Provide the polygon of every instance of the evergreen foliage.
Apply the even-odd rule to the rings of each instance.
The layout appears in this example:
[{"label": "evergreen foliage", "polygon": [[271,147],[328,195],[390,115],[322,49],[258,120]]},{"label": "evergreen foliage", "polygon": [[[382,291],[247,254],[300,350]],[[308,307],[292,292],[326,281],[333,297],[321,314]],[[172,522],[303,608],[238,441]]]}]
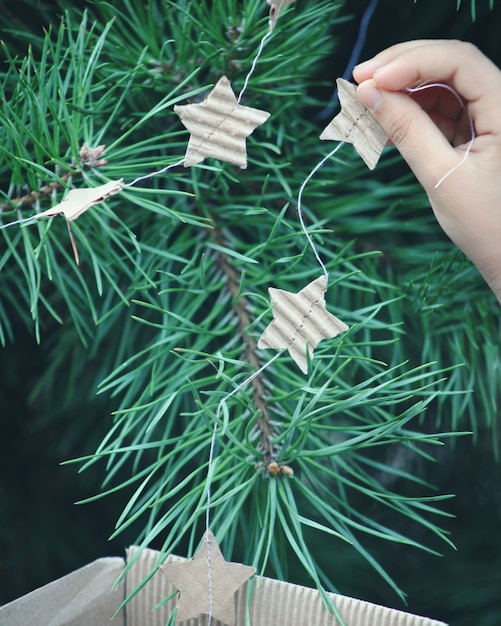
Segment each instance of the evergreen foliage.
[{"label": "evergreen foliage", "polygon": [[[96,388],[113,406],[106,434],[95,450],[82,450],[81,468],[103,474],[102,490],[90,500],[124,490],[127,501],[112,536],[137,527],[139,545],[157,545],[163,553],[193,553],[204,530],[209,484],[211,489],[211,524],[226,556],[256,566],[259,573],[342,591],[342,572],[333,563],[326,569],[323,552],[343,541],[357,551],[402,598],[400,586],[366,546],[366,537],[438,553],[435,537],[449,544],[444,498],[415,471],[415,458],[432,462],[435,448],[454,435],[488,426],[496,455],[501,359],[496,341],[500,328],[495,299],[467,260],[438,232],[423,194],[390,152],[373,176],[347,145],[307,185],[303,201],[309,231],[329,272],[328,308],[350,326],[348,333],[320,344],[305,378],[285,353],[239,392],[229,395],[273,354],[256,350],[257,339],[271,318],[267,289],[272,286],[296,292],[321,273],[298,221],[295,209],[299,185],[331,146],[317,140],[323,125],[315,117],[334,78],[319,70],[335,43],[329,33],[338,19],[339,2],[307,0],[285,10],[257,65],[242,103],[271,112],[271,118],[248,139],[248,170],[211,160],[190,169],[179,167],[130,188],[88,211],[72,225],[82,264],[75,265],[63,217],[0,231],[0,341],[13,342],[19,319],[51,350],[51,365],[40,378],[32,396],[59,398],[47,420],[89,404]],[[98,1],[89,11],[66,10],[63,19],[18,57],[3,45],[0,166],[2,224],[27,216],[60,202],[65,190],[123,178],[126,183],[181,159],[189,136],[172,110],[175,104],[202,100],[221,75],[228,76],[238,94],[267,26],[267,5],[261,0],[205,2],[124,0],[120,5]],[[78,155],[83,144],[93,147],[106,143],[106,165],[88,168]],[[294,477],[268,472],[270,461],[293,468]],[[416,539],[412,525],[421,525],[428,531],[424,541]],[[214,463],[208,461],[215,424]],[[71,426],[78,440],[82,425]]]},{"label": "evergreen foliage", "polygon": [[[472,20],[474,21],[476,20],[477,12],[477,5],[476,0],[470,0],[470,5]],[[488,3],[491,11],[494,7],[494,0],[488,0]],[[462,4],[462,0],[457,0],[457,10],[459,10],[460,9]]]}]

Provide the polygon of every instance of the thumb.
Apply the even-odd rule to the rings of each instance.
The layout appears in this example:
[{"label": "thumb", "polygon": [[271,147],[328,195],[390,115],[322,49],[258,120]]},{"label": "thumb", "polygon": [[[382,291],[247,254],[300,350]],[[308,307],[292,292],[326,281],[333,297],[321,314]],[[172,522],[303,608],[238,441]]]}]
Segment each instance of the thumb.
[{"label": "thumb", "polygon": [[443,173],[449,170],[457,162],[457,156],[448,141],[429,116],[415,101],[403,92],[391,92],[378,89],[373,80],[369,79],[360,84],[357,91],[357,95],[361,103],[369,110],[407,162],[422,185],[427,189],[432,188]]}]

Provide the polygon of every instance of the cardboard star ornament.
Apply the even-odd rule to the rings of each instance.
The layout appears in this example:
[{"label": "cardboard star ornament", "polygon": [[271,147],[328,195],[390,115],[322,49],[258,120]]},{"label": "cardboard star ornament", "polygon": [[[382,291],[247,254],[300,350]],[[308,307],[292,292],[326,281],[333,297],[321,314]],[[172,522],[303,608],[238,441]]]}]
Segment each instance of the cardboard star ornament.
[{"label": "cardboard star ornament", "polygon": [[270,288],[269,293],[271,302],[273,306],[273,320],[264,332],[257,344],[258,348],[286,349],[303,373],[307,374],[308,368],[307,354],[312,361],[315,348],[323,338],[331,338],[347,330],[349,326],[327,311],[324,295],[326,291],[327,285],[325,276],[321,276],[309,284],[296,294],[280,289]]},{"label": "cardboard star ornament", "polygon": [[181,121],[191,134],[184,160],[184,166],[188,167],[200,163],[207,157],[211,157],[237,165],[244,170],[247,166],[246,139],[255,129],[266,121],[270,114],[264,111],[239,104],[228,79],[223,76],[216,84],[205,101],[198,104],[178,105],[173,108],[179,116]]},{"label": "cardboard star ornament", "polygon": [[270,30],[273,31],[275,27],[277,21],[283,8],[293,3],[296,0],[267,0],[267,2],[270,6],[270,15],[269,13],[270,20]]},{"label": "cardboard star ornament", "polygon": [[122,180],[113,180],[101,185],[93,188],[71,189],[60,203],[44,211],[33,216],[37,219],[53,217],[59,215],[63,215],[66,219],[73,251],[76,263],[79,264],[79,256],[78,252],[71,228],[70,222],[78,218],[92,206],[99,203],[120,192],[123,187]]},{"label": "cardboard star ornament", "polygon": [[179,596],[177,608],[176,624],[205,615],[211,614],[213,619],[217,619],[228,626],[235,626],[236,618],[235,594],[239,588],[255,574],[255,568],[236,563],[225,561],[214,536],[211,531],[207,531],[201,546],[193,559],[182,562],[165,564],[161,568],[163,573],[179,591]]},{"label": "cardboard star ornament", "polygon": [[334,140],[352,143],[355,149],[370,169],[374,169],[380,157],[388,138],[383,129],[368,110],[359,101],[356,92],[356,85],[339,77],[336,82],[342,111],[329,123],[320,136],[320,140]]},{"label": "cardboard star ornament", "polygon": [[122,180],[113,180],[102,185],[91,188],[79,188],[71,189],[60,203],[34,216],[38,219],[46,217],[53,217],[59,215],[64,215],[69,222],[79,217],[92,206],[99,203],[120,192],[123,189]]}]

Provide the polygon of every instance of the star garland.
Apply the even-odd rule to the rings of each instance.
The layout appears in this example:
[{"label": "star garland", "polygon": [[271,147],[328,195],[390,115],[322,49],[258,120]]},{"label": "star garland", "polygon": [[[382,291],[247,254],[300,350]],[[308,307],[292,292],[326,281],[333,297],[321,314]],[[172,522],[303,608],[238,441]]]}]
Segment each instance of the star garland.
[{"label": "star garland", "polygon": [[[210,157],[231,163],[243,169],[247,168],[247,152],[246,139],[271,116],[268,112],[241,104],[242,97],[265,43],[273,32],[282,10],[295,0],[267,0],[270,10],[268,30],[262,39],[257,53],[238,99],[227,77],[221,77],[203,102],[175,106],[174,111],[190,134],[184,158],[156,172],[142,176],[127,184],[118,179],[93,188],[71,189],[60,203],[49,209],[17,223],[62,215],[67,222],[77,264],[78,254],[69,223],[78,218],[92,206],[151,176],[157,176],[181,164],[190,168]],[[163,566],[163,572],[179,590],[176,624],[205,614],[209,625],[213,617],[230,626],[235,625],[235,593],[255,572],[254,568],[225,561],[210,528],[210,479],[208,478],[206,531],[199,550],[193,559],[184,563],[173,563]],[[304,374],[308,374],[308,364],[314,357],[314,350],[322,339],[332,338],[348,330],[348,326],[327,310],[325,298],[328,282],[328,275],[315,249],[314,251],[325,273],[294,293],[273,287],[269,288],[273,319],[260,338],[256,348],[286,350]],[[385,143],[379,130],[374,127],[370,115],[356,98],[353,85],[339,83],[342,111],[323,132],[320,138],[352,142],[369,167],[374,167]],[[81,165],[93,168],[103,166],[105,162],[101,157],[105,146],[93,148],[84,145],[80,151]],[[295,473],[289,466],[281,466],[272,459],[268,467],[269,476],[290,477]],[[214,426],[209,462],[208,477],[210,476],[218,422],[216,418]],[[279,353],[233,392],[237,391],[276,359]],[[304,224],[298,207],[302,227],[313,248],[313,244]]]}]

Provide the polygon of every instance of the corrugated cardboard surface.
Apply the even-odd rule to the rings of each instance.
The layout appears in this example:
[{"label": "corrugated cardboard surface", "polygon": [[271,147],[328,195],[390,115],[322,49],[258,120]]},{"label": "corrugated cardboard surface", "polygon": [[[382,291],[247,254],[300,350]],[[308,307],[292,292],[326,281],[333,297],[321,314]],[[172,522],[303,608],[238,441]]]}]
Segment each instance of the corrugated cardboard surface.
[{"label": "corrugated cardboard surface", "polygon": [[[258,576],[254,580],[249,611],[251,626],[339,626],[338,620],[326,610],[317,590]],[[379,606],[337,594],[331,594],[335,605],[347,626],[445,626],[442,622]],[[176,599],[172,600],[143,622],[145,607],[152,607],[175,590],[160,571],[155,574],[150,582],[127,606],[127,626],[164,626],[175,605]],[[151,550],[143,550],[141,557],[133,566],[127,580],[127,588],[130,592],[151,570],[157,562],[158,553]],[[236,595],[237,615],[236,626],[246,626],[247,596],[247,585],[244,585]],[[183,621],[183,626],[205,626],[206,618]],[[134,554],[136,549],[132,547],[128,552],[129,560]],[[221,622],[213,619],[212,626],[222,626]]]},{"label": "corrugated cardboard surface", "polygon": [[[115,591],[111,590],[124,567],[124,559],[112,557],[99,559],[72,573],[24,596],[0,608],[0,625],[5,626],[110,626],[110,620],[124,598],[124,585]],[[125,626],[124,614],[122,614],[113,621],[113,626]]]},{"label": "corrugated cardboard surface", "polygon": [[[130,593],[149,573],[158,563],[159,554],[152,550],[144,550],[131,569],[124,584],[113,592],[112,588],[124,566],[122,558],[108,558],[100,559],[69,575],[0,608],[0,625],[7,626],[109,626],[110,620],[126,593]],[[255,577],[250,604],[247,595],[247,585],[243,586],[236,596],[237,617],[236,626],[245,626],[247,609],[251,626],[339,626],[338,620],[324,608],[319,592],[315,590],[262,577]],[[164,626],[175,605],[175,599],[153,612],[153,607],[175,590],[161,572],[157,571],[149,582],[126,606],[126,613],[120,613],[110,625],[119,626]],[[445,626],[442,622],[390,609],[332,593],[334,603],[347,626]],[[203,626],[208,621],[206,617],[184,621],[183,626]],[[137,548],[130,548],[128,552],[129,560],[135,553]],[[212,620],[212,626],[223,626],[216,620]]]}]

